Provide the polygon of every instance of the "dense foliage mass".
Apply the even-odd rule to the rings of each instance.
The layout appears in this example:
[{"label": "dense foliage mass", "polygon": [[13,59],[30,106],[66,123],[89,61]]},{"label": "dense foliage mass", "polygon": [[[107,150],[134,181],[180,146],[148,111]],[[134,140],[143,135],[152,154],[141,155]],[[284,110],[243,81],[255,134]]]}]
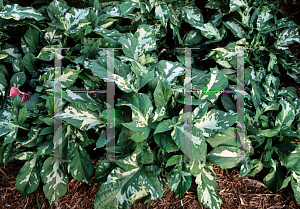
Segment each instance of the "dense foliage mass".
[{"label": "dense foliage mass", "polygon": [[[66,193],[68,182],[67,173],[77,180],[90,184],[93,173],[100,185],[94,204],[96,209],[113,208],[128,208],[131,203],[143,198],[144,203],[162,198],[163,190],[169,187],[180,199],[191,186],[192,175],[196,177],[198,199],[206,208],[220,208],[222,199],[217,190],[216,177],[212,167],[216,163],[222,168],[240,167],[240,176],[253,176],[264,168],[271,169],[263,182],[274,191],[291,186],[297,201],[300,202],[300,147],[292,140],[299,137],[300,102],[294,87],[279,88],[281,78],[287,76],[300,84],[300,64],[287,48],[289,44],[300,41],[298,33],[299,26],[287,18],[278,16],[284,14],[277,6],[280,1],[210,0],[201,11],[194,1],[180,0],[127,0],[123,1],[93,0],[80,4],[81,8],[70,7],[67,2],[60,0],[45,3],[35,0],[32,7],[26,7],[19,4],[7,4],[0,0],[0,143],[0,160],[6,164],[14,159],[27,160],[17,177],[15,186],[24,196],[36,190],[41,180],[44,185],[44,192],[51,206]],[[106,95],[98,93],[80,93],[64,90],[105,90],[107,79],[107,50],[102,48],[120,48],[115,50],[115,70],[113,75],[116,86],[115,100],[116,162],[106,161],[106,143],[112,139],[106,139],[107,110]],[[237,153],[236,118],[236,94],[222,93],[225,89],[235,91],[237,87],[237,46],[245,47],[245,93],[245,147],[242,153]],[[184,93],[185,57],[184,47],[197,48],[192,50],[192,91],[192,104],[191,145],[189,153],[184,153],[185,137]],[[55,50],[50,47],[65,48],[62,52],[62,76],[58,78],[64,91],[61,104],[54,100],[54,66]],[[63,158],[71,162],[54,161],[54,153],[59,144],[59,136],[54,134],[54,105],[62,105],[62,142]],[[95,166],[85,148],[92,145],[98,150],[100,160]],[[189,162],[184,162],[184,154],[190,158]]]}]

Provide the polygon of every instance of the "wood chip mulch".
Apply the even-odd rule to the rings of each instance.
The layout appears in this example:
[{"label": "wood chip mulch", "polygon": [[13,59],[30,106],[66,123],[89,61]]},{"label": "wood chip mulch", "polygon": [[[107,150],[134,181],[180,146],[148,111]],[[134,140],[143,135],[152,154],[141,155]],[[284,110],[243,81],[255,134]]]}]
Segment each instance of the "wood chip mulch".
[{"label": "wood chip mulch", "polygon": [[[265,209],[286,208],[300,209],[300,205],[295,201],[292,191],[283,190],[277,193],[271,191],[258,179],[262,179],[266,175],[266,171],[256,174],[255,179],[247,177],[238,178],[239,173],[237,169],[222,169],[215,164],[214,169],[217,175],[218,179],[217,183],[219,192],[223,200],[221,209],[230,209],[236,208],[240,209],[259,208]],[[43,186],[41,182],[36,191],[28,195],[26,201],[20,192],[14,186],[16,178],[25,161],[16,160],[7,164],[4,169],[3,161],[0,165],[0,209],[38,209],[37,198],[41,209],[50,209],[48,201],[43,192]],[[69,183],[66,195],[56,201],[55,209],[94,209],[93,204],[98,188],[94,177],[91,179],[92,187],[84,183],[78,181],[69,176]],[[197,185],[193,177],[192,187],[186,193],[182,201],[167,188],[164,192],[162,200],[153,201],[149,203],[148,208],[159,209],[204,209],[197,197]],[[141,203],[137,203],[129,209],[146,209],[147,206]]]}]

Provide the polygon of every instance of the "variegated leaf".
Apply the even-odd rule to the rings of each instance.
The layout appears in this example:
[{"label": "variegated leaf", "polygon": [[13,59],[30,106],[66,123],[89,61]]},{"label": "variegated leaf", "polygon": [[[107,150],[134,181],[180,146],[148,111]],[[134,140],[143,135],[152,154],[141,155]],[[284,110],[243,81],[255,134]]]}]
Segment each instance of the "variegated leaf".
[{"label": "variegated leaf", "polygon": [[54,159],[54,157],[49,157],[43,164],[41,172],[40,171],[41,178],[44,183],[43,189],[44,193],[48,200],[50,204],[51,209],[52,208],[56,200],[65,195],[67,191],[68,181],[68,177],[66,174],[66,168],[59,161]]},{"label": "variegated leaf", "polygon": [[241,7],[245,8],[249,6],[248,5],[247,1],[243,0],[230,0],[229,7],[230,5],[230,12],[232,12],[236,11]]},{"label": "variegated leaf", "polygon": [[238,22],[234,20],[230,20],[222,23],[233,33],[235,37],[242,38],[244,38],[245,34],[245,32]]},{"label": "variegated leaf", "polygon": [[201,11],[198,7],[194,6],[184,6],[182,9],[182,11],[183,17],[182,17],[184,21],[188,23],[192,26],[199,29],[198,26],[203,23],[204,23],[203,15],[202,15]]},{"label": "variegated leaf", "polygon": [[166,28],[167,28],[167,23],[169,19],[171,16],[171,12],[168,6],[165,2],[161,2],[161,1],[159,2],[155,2],[155,17],[161,21],[162,25]]},{"label": "variegated leaf", "polygon": [[204,166],[206,167],[202,167],[201,172],[196,176],[196,180],[195,181],[198,186],[197,189],[197,193],[198,199],[204,206],[205,207],[211,209],[217,209],[221,208],[222,198],[217,189],[217,184],[215,179],[216,177],[212,167],[208,167]]},{"label": "variegated leaf", "polygon": [[192,180],[191,176],[191,172],[188,166],[185,162],[177,162],[178,165],[175,166],[170,174],[169,185],[170,190],[175,194],[181,199],[182,199],[187,190],[191,187]]},{"label": "variegated leaf", "polygon": [[132,202],[137,200],[144,196],[146,196],[150,193],[149,199],[152,200],[160,199],[163,195],[163,191],[160,183],[157,177],[159,172],[156,166],[147,166],[143,168],[138,167],[138,162],[137,155],[138,154],[134,153],[127,157],[121,162],[117,162],[118,167],[113,169],[108,176],[107,181],[103,184],[101,186],[97,193],[94,203],[95,209],[109,208],[113,209],[114,208],[122,209],[120,208],[128,208],[131,203]]},{"label": "variegated leaf", "polygon": [[27,194],[31,193],[37,189],[39,185],[40,179],[40,169],[41,169],[38,163],[37,158],[33,158],[32,160],[26,162],[21,169],[16,179],[15,185],[16,187],[22,194],[25,199],[27,198]]},{"label": "variegated leaf", "polygon": [[217,41],[220,41],[222,39],[220,33],[216,27],[211,23],[206,23],[204,24],[202,23],[195,27],[201,31],[202,35],[209,39],[213,39]]},{"label": "variegated leaf", "polygon": [[281,101],[279,101],[282,107],[282,111],[276,116],[275,125],[278,129],[283,130],[287,129],[291,125],[295,118],[295,110],[293,105],[285,99],[282,96],[280,100]]},{"label": "variegated leaf", "polygon": [[297,27],[294,30],[290,29],[286,29],[280,33],[276,42],[275,43],[275,47],[278,49],[285,50],[289,48],[287,46],[295,42],[300,42],[300,38]]},{"label": "variegated leaf", "polygon": [[[238,164],[238,156],[237,149],[235,146],[229,147],[231,146],[217,146],[209,153],[208,154],[208,159],[220,166],[223,169],[228,168],[232,168],[237,166]],[[241,154],[240,152],[239,154]]]},{"label": "variegated leaf", "polygon": [[87,18],[88,14],[89,14],[90,8],[81,9],[73,8],[73,7],[63,16],[57,16],[56,14],[57,22],[56,24],[51,23],[50,25],[53,26],[55,26],[62,30],[65,30],[65,33],[70,34],[74,34],[79,32],[85,29],[87,25],[91,24],[90,23]]},{"label": "variegated leaf", "polygon": [[300,201],[300,172],[298,171],[294,171],[293,173],[292,171],[291,185],[294,192],[294,196],[297,202],[299,203]]},{"label": "variegated leaf", "polygon": [[17,4],[7,4],[0,12],[0,17],[4,19],[8,19],[21,20],[26,19],[24,18],[34,19],[37,21],[44,20],[45,18],[40,12],[32,7],[22,7]]},{"label": "variegated leaf", "polygon": [[124,95],[122,99],[119,99],[118,104],[117,102],[116,106],[120,106],[124,105],[125,106],[129,106],[132,110],[132,120],[134,121],[138,121],[139,126],[143,126],[141,127],[148,125],[148,121],[153,110],[153,107],[150,98],[146,94],[140,93],[134,94],[136,93],[132,93],[130,94]]},{"label": "variegated leaf", "polygon": [[221,95],[221,91],[225,90],[228,84],[228,80],[227,79],[224,75],[222,71],[218,70],[218,68],[216,67],[210,69],[211,73],[196,72],[194,73],[193,71],[193,89],[195,89],[198,91],[193,94],[196,96],[200,99],[205,100],[209,100],[212,102],[216,101],[217,98]]},{"label": "variegated leaf", "polygon": [[287,159],[286,163],[287,161],[286,167],[288,171],[299,171],[300,169],[300,145],[298,145],[295,150],[290,153],[287,158]]},{"label": "variegated leaf", "polygon": [[232,111],[230,112],[226,112],[219,110],[212,109],[203,116],[199,121],[194,124],[197,128],[203,131],[203,135],[206,137],[214,136],[216,134],[221,131],[224,131],[228,129],[236,122],[237,118],[237,114]]},{"label": "variegated leaf", "polygon": [[119,5],[120,9],[121,15],[126,16],[132,13],[135,8],[140,6],[140,2],[136,0],[126,0]]},{"label": "variegated leaf", "polygon": [[75,83],[77,78],[78,78],[78,74],[82,71],[79,70],[69,69],[63,69],[61,73],[61,76],[57,78],[55,78],[57,82],[61,82],[61,88],[67,88],[71,87]]},{"label": "variegated leaf", "polygon": [[157,76],[161,76],[162,79],[166,79],[169,83],[169,85],[174,85],[174,82],[177,76],[184,75],[185,70],[182,64],[178,62],[173,62],[164,60],[160,60],[158,64],[156,70],[157,71],[156,74]]},{"label": "variegated leaf", "polygon": [[[82,105],[78,103],[71,103],[66,107],[61,115],[59,115],[63,118],[61,119],[75,126],[81,130],[86,131],[92,128],[99,127],[106,127],[105,123],[104,121],[99,119],[99,115],[95,112],[88,109]],[[58,116],[54,116],[54,118],[56,117]]]},{"label": "variegated leaf", "polygon": [[204,161],[206,157],[203,153],[206,153],[207,145],[201,131],[193,126],[191,128],[192,132],[191,133],[189,132],[185,129],[183,121],[179,121],[173,127],[173,132],[172,130],[171,135],[176,144],[184,154],[186,154],[189,158],[194,159],[196,159]]},{"label": "variegated leaf", "polygon": [[274,17],[272,16],[274,15],[270,14],[270,10],[269,7],[265,6],[264,6],[259,14],[257,18],[257,30],[261,31],[263,29],[268,25],[268,21]]}]

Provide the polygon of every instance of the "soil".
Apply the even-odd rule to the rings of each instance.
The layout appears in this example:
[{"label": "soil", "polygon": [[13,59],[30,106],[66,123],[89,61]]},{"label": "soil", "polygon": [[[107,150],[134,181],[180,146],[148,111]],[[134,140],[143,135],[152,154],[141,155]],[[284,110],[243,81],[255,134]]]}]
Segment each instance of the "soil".
[{"label": "soil", "polygon": [[[284,189],[276,193],[274,193],[263,184],[262,180],[268,173],[264,170],[253,177],[255,178],[246,177],[238,178],[239,173],[237,169],[222,169],[215,164],[214,169],[217,175],[218,179],[217,183],[219,192],[222,197],[223,201],[221,208],[226,209],[236,208],[241,209],[248,208],[287,208],[300,209],[300,205],[296,201],[290,188]],[[36,191],[28,195],[26,201],[20,192],[14,186],[16,178],[25,161],[17,161],[10,162],[4,167],[3,161],[0,165],[0,208],[9,208],[13,209],[17,208],[24,209],[46,209],[50,208],[48,201],[43,192],[43,184],[41,183]],[[64,209],[94,209],[93,204],[98,188],[95,177],[91,178],[92,186],[90,186],[74,179],[69,175],[69,183],[66,195],[56,201],[55,208]],[[164,192],[162,200],[149,202],[148,208],[167,209],[187,209],[204,208],[197,198],[197,185],[193,179],[192,187],[186,193],[182,201],[167,188]],[[286,3],[282,3],[280,6],[293,20],[296,24],[300,25],[300,2],[295,5],[290,0]],[[296,58],[300,59],[300,44],[296,43],[289,46],[289,49]],[[288,86],[292,85],[296,87],[298,94],[300,91],[300,84],[284,82],[280,86]],[[146,209],[148,207],[142,205],[142,203],[137,203],[129,209]],[[94,164],[97,159],[90,153]],[[24,1],[24,4],[27,3],[30,1]]]}]

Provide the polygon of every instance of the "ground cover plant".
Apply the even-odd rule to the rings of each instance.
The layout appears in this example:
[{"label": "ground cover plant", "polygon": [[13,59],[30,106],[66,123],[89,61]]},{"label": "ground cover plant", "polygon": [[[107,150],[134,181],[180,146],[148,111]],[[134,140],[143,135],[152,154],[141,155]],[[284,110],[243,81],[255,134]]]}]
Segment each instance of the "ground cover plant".
[{"label": "ground cover plant", "polygon": [[[145,1],[91,1],[80,4],[80,8],[70,7],[67,2],[55,0],[50,2],[34,1],[32,6],[0,1],[1,46],[0,57],[0,119],[0,141],[0,159],[6,164],[15,159],[27,161],[17,177],[15,186],[25,197],[36,190],[41,180],[44,184],[43,189],[51,207],[57,199],[65,195],[69,181],[67,173],[77,180],[90,185],[93,174],[100,187],[94,202],[94,208],[129,208],[130,204],[142,198],[144,203],[162,198],[163,192],[167,187],[181,199],[191,186],[192,176],[196,178],[198,199],[207,208],[221,208],[222,198],[218,192],[213,164],[217,164],[222,168],[240,168],[240,176],[253,176],[263,169],[270,169],[262,182],[275,192],[289,187],[299,203],[300,191],[300,150],[294,139],[299,137],[299,122],[300,106],[295,87],[279,87],[281,79],[286,77],[299,84],[299,62],[287,49],[288,45],[300,41],[299,26],[287,18],[276,16],[284,11],[277,7],[279,1],[242,1],[238,0],[208,1],[205,6],[213,14],[205,17],[194,1],[157,0]],[[45,161],[54,159],[54,149],[59,145],[54,133],[54,104],[54,79],[54,51],[48,47],[70,48],[62,51],[62,75],[59,79],[63,90],[102,90],[106,88],[107,51],[99,48],[123,48],[115,51],[115,71],[114,76],[116,87],[115,99],[116,157],[120,162],[105,162],[106,144],[107,103],[105,94],[65,92],[62,96],[62,147],[65,159],[70,159],[70,163]],[[237,53],[234,46],[246,47],[245,54],[245,105],[246,145],[242,160],[237,159],[235,94],[221,94],[225,90],[237,90]],[[192,94],[193,107],[192,138],[191,153],[186,153],[192,161],[184,162],[184,92],[185,58],[183,47],[195,48],[192,54],[192,90],[198,90]],[[95,146],[100,161],[94,166],[86,147]]]}]

